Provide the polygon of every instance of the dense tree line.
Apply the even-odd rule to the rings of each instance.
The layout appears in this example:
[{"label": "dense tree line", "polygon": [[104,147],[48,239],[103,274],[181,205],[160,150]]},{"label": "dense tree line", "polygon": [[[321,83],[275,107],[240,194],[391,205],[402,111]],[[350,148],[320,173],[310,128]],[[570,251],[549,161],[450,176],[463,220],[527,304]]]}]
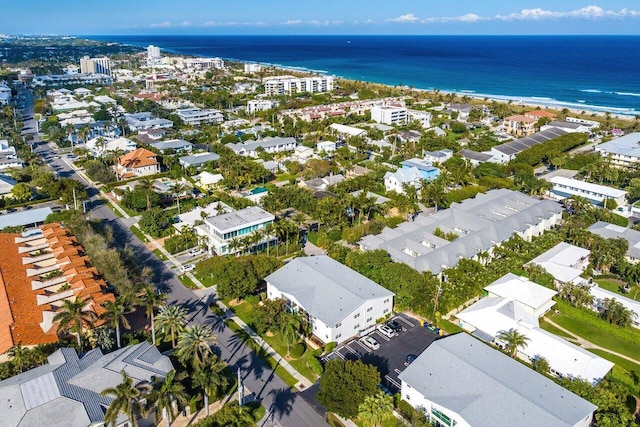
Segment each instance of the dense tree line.
[{"label": "dense tree line", "polygon": [[516,163],[522,163],[533,166],[543,163],[547,163],[552,159],[559,157],[561,154],[586,143],[588,139],[588,135],[581,133],[569,133],[559,137],[537,144],[517,154],[515,160]]}]

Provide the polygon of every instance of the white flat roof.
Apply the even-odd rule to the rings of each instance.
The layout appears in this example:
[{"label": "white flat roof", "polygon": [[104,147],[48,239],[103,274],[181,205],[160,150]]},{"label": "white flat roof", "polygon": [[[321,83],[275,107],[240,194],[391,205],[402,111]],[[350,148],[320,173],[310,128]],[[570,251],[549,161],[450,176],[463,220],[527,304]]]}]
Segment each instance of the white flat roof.
[{"label": "white flat roof", "polygon": [[628,193],[625,191],[606,186],[564,177],[560,176],[555,176],[549,179],[549,183],[572,187],[587,192],[591,192],[600,195],[602,195],[613,198],[617,198],[625,196]]}]

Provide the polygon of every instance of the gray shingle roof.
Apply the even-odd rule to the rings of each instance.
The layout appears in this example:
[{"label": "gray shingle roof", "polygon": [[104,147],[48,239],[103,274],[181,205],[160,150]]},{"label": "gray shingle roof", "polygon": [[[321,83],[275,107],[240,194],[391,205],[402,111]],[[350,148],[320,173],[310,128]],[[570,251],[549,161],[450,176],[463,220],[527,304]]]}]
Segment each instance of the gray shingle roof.
[{"label": "gray shingle roof", "polygon": [[327,256],[314,256],[310,257],[297,258],[265,278],[266,282],[284,293],[293,296],[308,313],[317,318],[327,325],[334,326],[355,310],[369,300],[387,296],[393,296],[394,294],[362,275]]},{"label": "gray shingle roof", "polygon": [[134,382],[151,381],[153,376],[164,377],[173,367],[168,357],[161,355],[156,347],[144,342],[136,345],[129,346],[105,355],[98,350],[90,351],[80,360],[73,349],[67,348],[58,350],[49,357],[47,364],[0,382],[0,412],[6,425],[24,427],[58,427],[82,427],[101,422],[104,418],[104,413],[113,398],[100,396],[100,392],[121,382],[121,371],[125,371],[134,378]]},{"label": "gray shingle roof", "polygon": [[413,363],[400,374],[399,378],[434,403],[459,414],[472,426],[506,426],[550,427],[573,426],[589,416],[597,407],[502,353],[464,333],[459,333],[433,342]]},{"label": "gray shingle roof", "polygon": [[181,157],[179,159],[180,164],[186,167],[193,166],[198,166],[210,161],[215,161],[219,160],[220,156],[215,153],[200,153],[192,155]]},{"label": "gray shingle roof", "polygon": [[7,214],[1,215],[0,218],[0,230],[6,227],[15,226],[27,226],[44,222],[47,216],[54,212],[49,207],[45,207]]}]

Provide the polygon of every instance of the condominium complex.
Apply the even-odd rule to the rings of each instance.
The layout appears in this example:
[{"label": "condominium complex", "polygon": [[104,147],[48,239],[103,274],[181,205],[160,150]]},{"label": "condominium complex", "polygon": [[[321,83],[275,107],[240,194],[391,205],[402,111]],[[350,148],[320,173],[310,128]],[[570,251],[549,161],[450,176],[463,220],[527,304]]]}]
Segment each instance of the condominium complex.
[{"label": "condominium complex", "polygon": [[313,93],[328,92],[333,90],[334,80],[334,76],[317,76],[305,77],[283,76],[279,76],[267,78],[264,82],[266,96],[290,95],[298,93]]},{"label": "condominium complex", "polygon": [[95,58],[91,58],[88,56],[84,56],[80,61],[80,65],[81,73],[92,74],[100,74],[111,75],[111,63],[109,58],[105,57]]},{"label": "condominium complex", "polygon": [[220,123],[224,121],[223,113],[220,110],[212,109],[188,108],[190,109],[180,109],[176,111],[177,116],[185,123],[191,125],[199,125],[202,123]]},{"label": "condominium complex", "polygon": [[596,146],[594,150],[610,161],[612,165],[621,166],[633,166],[638,163],[640,163],[640,133],[635,132]]},{"label": "condominium complex", "polygon": [[277,101],[257,99],[247,101],[247,113],[252,114],[259,111],[265,111],[274,108],[278,105]]},{"label": "condominium complex", "polygon": [[[385,98],[366,100],[351,101],[332,104],[306,107],[304,108],[284,111],[280,113],[283,116],[299,118],[308,121],[323,119],[329,117],[352,115],[363,115],[376,106],[390,106],[402,108],[406,105],[402,98],[393,98]],[[416,117],[414,120],[421,120]]]},{"label": "condominium complex", "polygon": [[206,70],[215,69],[224,69],[225,65],[224,61],[220,58],[181,58],[178,63],[182,68],[202,71]]},{"label": "condominium complex", "polygon": [[407,123],[408,116],[407,109],[403,107],[387,106],[374,106],[371,110],[371,117],[375,122],[388,125],[403,125]]}]

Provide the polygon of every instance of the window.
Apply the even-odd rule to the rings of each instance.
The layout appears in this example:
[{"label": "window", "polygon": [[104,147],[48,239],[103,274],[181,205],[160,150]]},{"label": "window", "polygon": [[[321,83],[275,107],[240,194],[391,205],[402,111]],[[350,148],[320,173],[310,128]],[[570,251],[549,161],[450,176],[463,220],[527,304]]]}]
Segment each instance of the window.
[{"label": "window", "polygon": [[336,328],[338,328],[342,326],[342,323],[340,322],[336,324],[335,327]]},{"label": "window", "polygon": [[360,326],[359,322],[358,325],[357,323],[354,327],[354,329],[358,329]]},{"label": "window", "polygon": [[368,307],[366,311],[369,312],[373,310],[373,309],[372,305],[371,307]]},{"label": "window", "polygon": [[410,396],[409,395],[405,395],[405,399],[406,401],[410,401]]},{"label": "window", "polygon": [[372,321],[372,317],[370,317],[365,321],[368,323]]},{"label": "window", "polygon": [[388,303],[390,299],[388,298],[384,300],[384,303]]},{"label": "window", "polygon": [[383,312],[385,314],[390,310],[388,309],[384,309]]},{"label": "window", "polygon": [[354,319],[358,318],[360,315],[360,313],[358,313],[354,315]]},{"label": "window", "polygon": [[337,334],[335,337],[336,340],[340,338],[342,334]]}]

